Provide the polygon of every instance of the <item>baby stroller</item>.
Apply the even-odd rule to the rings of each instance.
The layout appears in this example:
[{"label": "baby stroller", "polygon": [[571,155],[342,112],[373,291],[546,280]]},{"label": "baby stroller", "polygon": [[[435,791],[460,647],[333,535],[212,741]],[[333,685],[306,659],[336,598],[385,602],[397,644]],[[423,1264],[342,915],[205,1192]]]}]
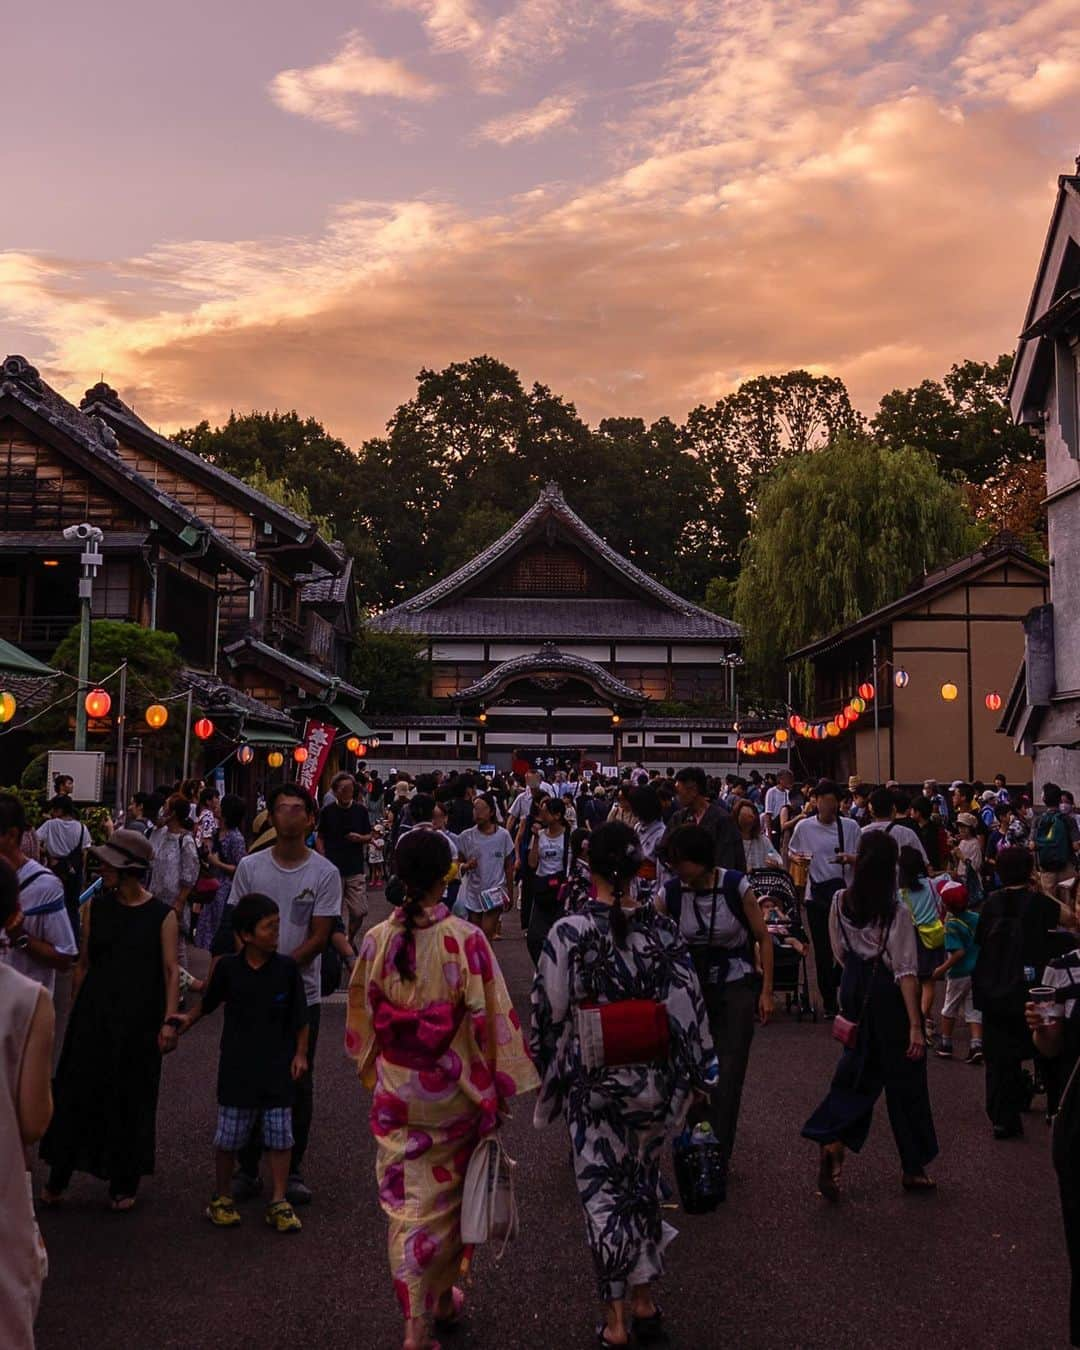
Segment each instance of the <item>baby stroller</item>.
[{"label": "baby stroller", "polygon": [[782,868],[760,868],[748,873],[748,883],[761,902],[773,946],[774,970],[774,993],[785,995],[787,1013],[794,1009],[799,1023],[806,1016],[816,1023],[817,1013],[810,996],[808,968],[805,954],[787,944],[791,939],[805,946],[809,940],[800,922],[798,893],[790,875]]}]

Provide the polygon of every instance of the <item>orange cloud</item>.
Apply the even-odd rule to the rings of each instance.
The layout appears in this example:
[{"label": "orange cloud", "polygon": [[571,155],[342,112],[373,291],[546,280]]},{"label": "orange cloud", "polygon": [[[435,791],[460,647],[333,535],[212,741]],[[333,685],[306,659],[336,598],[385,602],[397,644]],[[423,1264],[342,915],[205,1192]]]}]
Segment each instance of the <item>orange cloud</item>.
[{"label": "orange cloud", "polygon": [[305,68],[283,70],[275,75],[269,85],[270,98],[280,109],[347,131],[357,130],[361,124],[357,109],[358,101],[373,98],[424,101],[434,98],[440,92],[437,85],[407,68],[402,61],[376,56],[360,33],[353,31],[347,35],[340,50],[328,61]]}]

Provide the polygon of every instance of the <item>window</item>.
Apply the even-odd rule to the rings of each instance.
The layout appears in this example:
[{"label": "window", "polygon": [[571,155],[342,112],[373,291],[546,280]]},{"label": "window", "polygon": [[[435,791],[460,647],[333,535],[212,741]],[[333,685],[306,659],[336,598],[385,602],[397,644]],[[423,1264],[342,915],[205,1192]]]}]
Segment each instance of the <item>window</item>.
[{"label": "window", "polygon": [[395,741],[396,733],[381,731],[377,733],[377,734],[381,744]]},{"label": "window", "polygon": [[624,735],[623,740],[624,745],[629,746],[635,746],[640,745],[641,741],[640,733],[628,733]]},{"label": "window", "polygon": [[422,731],[418,733],[417,739],[419,743],[445,743],[447,739],[447,733],[443,732],[426,732]]},{"label": "window", "polygon": [[657,746],[677,746],[682,744],[682,737],[678,734],[674,734],[658,733],[653,736],[653,744]]},{"label": "window", "polygon": [[215,606],[214,592],[167,565],[160,568],[157,625],[159,629],[176,633],[179,639],[181,654],[185,661],[199,669],[209,669],[213,645],[212,640]]},{"label": "window", "polygon": [[106,561],[99,571],[93,585],[92,612],[94,618],[126,620],[135,618],[131,608],[132,603],[131,588],[131,563],[127,559]]},{"label": "window", "polygon": [[463,743],[470,744],[474,743],[475,735],[473,732],[462,732],[462,739]]},{"label": "window", "polygon": [[701,734],[700,741],[703,746],[712,745],[725,745],[729,742],[727,735],[711,734]]}]

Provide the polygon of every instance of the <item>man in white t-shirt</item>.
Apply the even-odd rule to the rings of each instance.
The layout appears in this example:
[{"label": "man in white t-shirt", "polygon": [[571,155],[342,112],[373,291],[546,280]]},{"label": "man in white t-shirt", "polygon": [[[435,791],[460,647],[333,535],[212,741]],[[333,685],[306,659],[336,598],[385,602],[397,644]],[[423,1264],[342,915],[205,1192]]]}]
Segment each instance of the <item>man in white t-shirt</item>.
[{"label": "man in white t-shirt", "polygon": [[785,768],[779,771],[776,784],[766,791],[762,824],[762,832],[767,837],[771,837],[774,830],[779,826],[782,809],[790,800],[790,794],[794,779],[791,771]]},{"label": "man in white t-shirt", "polygon": [[[316,809],[310,793],[298,783],[282,783],[270,791],[267,808],[277,837],[272,846],[244,857],[237,866],[229,896],[230,907],[245,895],[256,893],[267,895],[277,903],[280,916],[279,950],[300,965],[308,1007],[308,1071],[298,1080],[292,1109],[294,1138],[287,1195],[293,1205],[309,1203],[313,1196],[301,1177],[301,1166],[308,1142],[313,1112],[313,1075],[321,1011],[321,960],[342,906],[342,884],[339,870],[326,858],[306,846],[306,839],[315,827]],[[239,1197],[250,1196],[262,1188],[258,1170],[261,1147],[251,1143],[238,1154],[239,1167],[233,1189]]]},{"label": "man in white t-shirt", "polygon": [[828,922],[832,899],[838,890],[850,884],[861,833],[855,820],[839,816],[839,789],[835,783],[823,779],[817,786],[817,815],[799,821],[793,830],[789,846],[789,855],[801,855],[810,859],[806,895],[806,912],[813,945],[817,980],[826,1019],[831,1019],[837,1012],[837,970],[832,951]]},{"label": "man in white t-shirt", "polygon": [[929,867],[927,856],[921,840],[914,830],[896,819],[895,801],[892,791],[884,786],[874,790],[870,795],[868,801],[871,818],[863,827],[863,831],[887,831],[895,842],[898,850],[907,847],[912,847],[919,853],[925,865]]},{"label": "man in white t-shirt", "polygon": [[40,984],[52,995],[54,991],[56,971],[70,969],[78,950],[64,901],[64,889],[60,881],[49,869],[26,857],[19,845],[27,826],[24,809],[17,797],[0,793],[0,858],[15,871],[19,889],[19,908],[11,923],[0,934],[0,958],[24,975]]}]

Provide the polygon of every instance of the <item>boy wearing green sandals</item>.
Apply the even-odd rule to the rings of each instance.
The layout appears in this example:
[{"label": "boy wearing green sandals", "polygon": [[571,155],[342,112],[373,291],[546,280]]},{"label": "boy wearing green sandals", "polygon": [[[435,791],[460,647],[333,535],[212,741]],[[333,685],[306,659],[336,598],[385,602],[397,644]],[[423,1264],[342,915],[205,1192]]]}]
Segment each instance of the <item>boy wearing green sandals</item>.
[{"label": "boy wearing green sandals", "polygon": [[217,961],[200,1006],[179,1020],[181,1035],[220,1004],[225,1008],[217,1089],[219,1108],[215,1137],[216,1191],[205,1212],[215,1227],[234,1227],[242,1221],[231,1194],[237,1151],[247,1145],[257,1127],[272,1170],[272,1194],[264,1221],[279,1233],[297,1232],[302,1225],[285,1196],[293,1141],[292,1118],[293,1084],[307,1071],[308,1013],[303,981],[296,962],[278,952],[280,920],[277,903],[263,894],[251,893],[240,899],[232,910],[234,929],[242,943],[242,951]]}]

